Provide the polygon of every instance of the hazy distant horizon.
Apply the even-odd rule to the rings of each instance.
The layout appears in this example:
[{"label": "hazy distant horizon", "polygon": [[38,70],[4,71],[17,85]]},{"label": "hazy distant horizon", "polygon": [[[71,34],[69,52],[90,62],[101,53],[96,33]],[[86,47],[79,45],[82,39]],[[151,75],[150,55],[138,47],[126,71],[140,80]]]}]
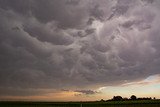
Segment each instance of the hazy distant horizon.
[{"label": "hazy distant horizon", "polygon": [[129,98],[132,94],[138,97],[155,97],[160,100],[160,16],[160,0],[0,0],[0,101],[6,100],[37,101],[93,101],[103,99],[107,100],[116,95]]}]

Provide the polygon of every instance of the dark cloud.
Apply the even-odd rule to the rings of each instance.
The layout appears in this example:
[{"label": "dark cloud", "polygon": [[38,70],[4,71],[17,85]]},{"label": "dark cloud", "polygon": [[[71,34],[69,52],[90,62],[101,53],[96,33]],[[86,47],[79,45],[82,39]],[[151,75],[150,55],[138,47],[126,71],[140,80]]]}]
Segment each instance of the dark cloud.
[{"label": "dark cloud", "polygon": [[66,0],[66,4],[74,5],[78,5],[80,1],[81,0]]},{"label": "dark cloud", "polygon": [[153,3],[155,1],[153,0],[141,0],[142,2],[147,3]]},{"label": "dark cloud", "polygon": [[98,94],[98,92],[97,91],[89,90],[77,90],[73,92],[76,92],[81,93],[79,95],[83,94],[82,95],[84,94],[85,95],[91,95]]},{"label": "dark cloud", "polygon": [[99,5],[97,5],[92,9],[91,14],[93,16],[97,19],[101,21],[105,20],[104,19],[104,14],[103,10],[99,8]]},{"label": "dark cloud", "polygon": [[93,95],[101,93],[100,91],[88,90],[73,90],[61,89],[62,92],[76,92],[75,95],[75,96],[86,95]]},{"label": "dark cloud", "polygon": [[[0,88],[0,96],[1,94],[0,98],[2,98],[3,95],[3,97],[8,96],[29,96],[33,95],[31,96],[38,95],[43,95],[45,91],[46,93],[50,92],[42,89],[27,89],[15,88],[17,89],[13,88],[6,88],[8,89],[4,88]],[[53,90],[52,91],[53,93]]]},{"label": "dark cloud", "polygon": [[[62,30],[57,30],[57,27],[54,27],[54,24],[57,24],[53,22],[53,25],[52,23],[50,24],[44,25],[37,22],[32,22],[31,23],[27,23],[23,24],[24,30],[25,31],[31,36],[35,37],[39,40],[43,42],[49,42],[56,45],[68,45],[73,43],[73,37],[66,33]],[[35,25],[34,23],[35,23],[37,24]]]},{"label": "dark cloud", "polygon": [[120,15],[124,15],[128,10],[130,6],[130,3],[131,5],[133,1],[132,0],[130,1],[126,0],[120,1],[122,0],[117,0],[117,1],[116,5],[111,8],[112,13],[111,14],[108,18],[108,20],[109,20],[116,16],[117,17],[118,16],[119,18]]},{"label": "dark cloud", "polygon": [[[159,25],[157,24],[160,20],[159,9],[160,1],[144,0],[140,1],[136,0],[117,0],[109,1],[103,0],[99,1],[95,0],[30,0],[26,1],[20,0],[8,1],[10,0],[0,0],[0,91],[3,96],[3,92],[17,95],[16,89],[21,93],[26,93],[27,89],[53,89],[57,90],[66,89],[72,90],[79,89],[75,91],[81,93],[88,95],[89,94],[94,94],[97,92],[90,90],[81,90],[84,89],[91,89],[101,86],[122,84],[127,81],[129,82],[145,78],[151,75],[159,74],[159,69],[160,44],[159,42],[160,38]],[[38,93],[43,93],[43,90],[42,90]]]}]

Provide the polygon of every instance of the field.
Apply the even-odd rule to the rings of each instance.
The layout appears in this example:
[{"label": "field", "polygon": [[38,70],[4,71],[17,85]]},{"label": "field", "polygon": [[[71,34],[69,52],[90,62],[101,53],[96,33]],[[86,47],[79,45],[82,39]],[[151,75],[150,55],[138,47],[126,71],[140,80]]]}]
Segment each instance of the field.
[{"label": "field", "polygon": [[116,101],[100,102],[0,102],[0,107],[160,107],[160,100],[149,100],[147,101]]}]

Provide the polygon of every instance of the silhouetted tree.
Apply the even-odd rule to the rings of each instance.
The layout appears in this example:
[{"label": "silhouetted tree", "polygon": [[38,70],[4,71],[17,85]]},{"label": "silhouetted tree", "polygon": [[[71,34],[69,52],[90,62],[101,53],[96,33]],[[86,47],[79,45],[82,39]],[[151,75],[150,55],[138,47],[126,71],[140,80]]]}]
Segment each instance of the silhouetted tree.
[{"label": "silhouetted tree", "polygon": [[143,98],[139,98],[136,100],[152,100],[152,98],[151,97],[147,97],[145,98],[144,96]]},{"label": "silhouetted tree", "polygon": [[132,100],[136,100],[138,98],[134,95],[133,95],[129,98]]},{"label": "silhouetted tree", "polygon": [[120,101],[124,99],[120,96],[114,96],[112,100],[116,101]]},{"label": "silhouetted tree", "polygon": [[103,99],[99,100],[102,102],[105,102],[105,100]]},{"label": "silhouetted tree", "polygon": [[125,97],[125,98],[122,99],[125,101],[127,101],[129,99]]},{"label": "silhouetted tree", "polygon": [[[127,97],[122,98],[121,96],[115,96],[111,99],[107,100],[106,101],[122,101],[135,100],[152,100],[152,98],[150,97],[146,97],[138,98],[134,95],[133,95],[129,98],[125,98]],[[101,99],[101,101],[105,101],[106,100]],[[157,98],[154,97],[153,99],[155,100]]]}]

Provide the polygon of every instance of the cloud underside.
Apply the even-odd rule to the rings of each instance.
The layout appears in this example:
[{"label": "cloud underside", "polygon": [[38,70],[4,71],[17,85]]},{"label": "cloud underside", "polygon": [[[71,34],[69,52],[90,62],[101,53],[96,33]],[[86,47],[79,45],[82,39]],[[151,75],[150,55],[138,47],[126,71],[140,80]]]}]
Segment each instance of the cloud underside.
[{"label": "cloud underside", "polygon": [[[157,0],[100,0],[42,0],[29,0],[25,1],[21,0],[16,0],[12,1],[8,0],[0,0],[0,90],[3,90],[3,93],[9,94],[8,93],[17,95],[26,92],[26,89],[53,89],[57,90],[64,89],[71,89],[76,90],[81,93],[88,94],[93,94],[96,92],[89,90],[82,90],[86,88],[86,89],[111,85],[117,85],[144,79],[149,76],[159,74],[160,72],[160,46],[159,42],[160,38],[159,24],[160,18],[159,9],[160,11],[160,2]],[[40,93],[42,91],[38,92],[31,91],[27,94]],[[19,93],[17,93],[12,89],[20,89]]]}]

